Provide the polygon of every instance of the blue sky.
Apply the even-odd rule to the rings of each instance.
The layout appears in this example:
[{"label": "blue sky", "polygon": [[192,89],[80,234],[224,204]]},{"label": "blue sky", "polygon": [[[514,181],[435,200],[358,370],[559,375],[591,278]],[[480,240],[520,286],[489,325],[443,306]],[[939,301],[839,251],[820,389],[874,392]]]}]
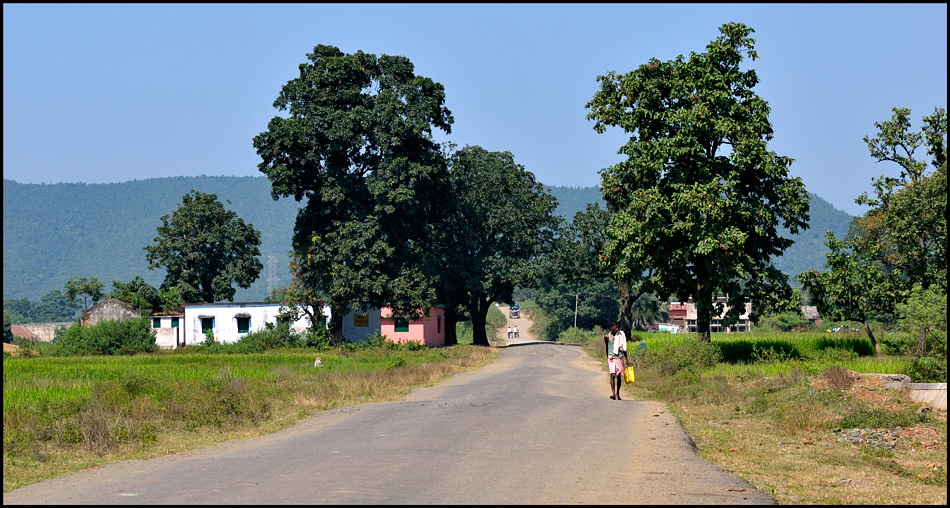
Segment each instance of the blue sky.
[{"label": "blue sky", "polygon": [[455,122],[446,140],[510,153],[545,185],[586,187],[599,185],[599,170],[622,160],[616,153],[626,138],[618,129],[597,135],[584,107],[597,89],[596,77],[610,71],[625,73],[654,57],[664,61],[704,50],[722,24],[733,20],[753,27],[759,59],[744,65],[756,69],[761,82],[754,90],[770,103],[775,134],[769,149],[795,159],[791,173],[802,178],[808,189],[850,214],[864,213],[854,201],[879,174],[898,175],[896,166],[873,161],[862,138],[875,133],[874,123],[889,119],[895,106],[911,108],[914,129],[921,127],[920,118],[947,104],[947,4],[594,4],[495,4],[83,5],[3,4],[3,175],[20,183],[117,182],[169,176],[218,175],[261,176],[252,140],[278,112],[272,105],[282,85],[297,75],[297,67],[316,44],[335,45],[345,52],[404,55],[414,63],[416,72],[443,84]]}]

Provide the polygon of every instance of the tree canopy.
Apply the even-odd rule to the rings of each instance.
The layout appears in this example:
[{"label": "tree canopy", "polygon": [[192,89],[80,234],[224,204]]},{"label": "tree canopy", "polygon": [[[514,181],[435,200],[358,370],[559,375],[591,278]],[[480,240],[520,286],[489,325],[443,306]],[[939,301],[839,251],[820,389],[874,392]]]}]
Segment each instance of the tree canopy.
[{"label": "tree canopy", "polygon": [[[297,258],[298,280],[307,281],[330,300],[334,315],[343,316],[348,305],[392,306],[396,314],[411,313],[436,302],[426,253],[439,207],[447,190],[445,161],[432,137],[433,128],[449,133],[453,117],[446,107],[443,85],[415,74],[413,65],[406,56],[372,55],[360,51],[347,55],[334,46],[318,45],[299,68],[299,75],[284,85],[273,105],[288,115],[273,117],[266,130],[254,138],[253,144],[262,160],[258,167],[272,182],[272,198],[289,197],[306,202],[297,215],[292,245]],[[333,320],[333,333],[338,336],[340,320]]]},{"label": "tree canopy", "polygon": [[[515,161],[511,152],[491,152],[479,146],[467,146],[451,154],[449,202],[452,208],[439,230],[443,233],[437,245],[442,265],[446,267],[440,286],[440,298],[451,311],[458,303],[467,309],[473,325],[473,343],[489,346],[485,328],[487,313],[492,302],[511,302],[515,287],[528,285],[537,278],[537,259],[549,245],[560,219],[553,214],[557,201],[534,176]],[[450,318],[447,323],[450,328],[455,324]]]},{"label": "tree canopy", "polygon": [[[946,146],[947,118],[944,108],[936,108],[933,115],[925,117],[922,132],[912,132],[908,108],[894,108],[891,120],[874,124],[878,130],[876,137],[864,137],[873,158],[897,164],[900,177],[881,176],[873,180],[874,195],[863,194],[856,199],[857,203],[871,206],[870,210],[855,220],[852,228],[844,242],[828,232],[828,273],[808,270],[799,277],[820,312],[826,315],[863,322],[870,339],[877,346],[867,319],[873,317],[893,322],[901,313],[894,308],[907,299],[913,288],[920,293],[936,287],[945,294],[947,271],[947,227]],[[919,326],[917,354],[924,355],[928,352],[926,326]],[[926,147],[934,169],[928,173],[926,160],[915,153],[919,147]]]},{"label": "tree canopy", "polygon": [[785,299],[791,292],[787,279],[770,262],[793,243],[779,234],[777,228],[780,224],[794,234],[808,227],[808,194],[801,180],[788,175],[792,159],[767,150],[773,135],[768,103],[751,90],[759,82],[755,71],[739,69],[744,57],[757,58],[751,26],[729,22],[720,28],[721,36],[707,45],[706,52],[663,62],[654,58],[624,76],[611,72],[598,77],[601,88],[587,105],[596,132],[604,132],[607,127],[621,127],[631,138],[620,150],[628,159],[601,171],[601,188],[610,213],[603,263],[612,267],[615,280],[637,281],[650,267],[655,271],[644,280],[643,289],[664,300],[674,293],[681,301],[691,297],[697,304],[700,337],[708,341],[712,312],[722,312],[722,305],[714,302],[717,294],[726,294],[730,309],[724,320],[726,324],[736,322],[747,301]]},{"label": "tree canopy", "polygon": [[225,209],[215,194],[206,194],[192,190],[189,194],[183,195],[181,204],[172,214],[161,216],[162,225],[157,228],[158,235],[153,240],[153,244],[144,247],[149,269],[164,267],[167,274],[161,288],[165,290],[177,289],[182,301],[210,303],[223,300],[233,301],[235,291],[234,284],[246,289],[258,277],[264,265],[258,259],[261,234],[250,224],[246,224],[235,212]]},{"label": "tree canopy", "polygon": [[104,297],[102,289],[104,284],[98,281],[98,276],[93,276],[89,277],[82,277],[68,280],[65,286],[65,290],[64,295],[71,301],[75,302],[82,301],[82,309],[87,311],[90,303],[94,305]]}]

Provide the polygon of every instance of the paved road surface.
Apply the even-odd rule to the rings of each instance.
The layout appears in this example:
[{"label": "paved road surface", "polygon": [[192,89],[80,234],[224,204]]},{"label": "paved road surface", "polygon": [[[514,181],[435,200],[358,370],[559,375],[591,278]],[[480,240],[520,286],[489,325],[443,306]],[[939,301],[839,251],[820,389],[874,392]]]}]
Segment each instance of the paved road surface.
[{"label": "paved road surface", "polygon": [[496,362],[475,372],[459,374],[435,387],[416,389],[401,401],[350,406],[320,413],[293,427],[270,435],[240,440],[155,459],[114,463],[85,472],[42,482],[3,494],[3,503],[62,504],[211,504],[365,504],[369,503],[486,504],[772,504],[776,501],[751,485],[699,458],[677,420],[660,403],[609,399],[609,382],[603,366],[586,356],[580,347],[531,341],[526,320],[519,320],[522,339],[510,342]]}]

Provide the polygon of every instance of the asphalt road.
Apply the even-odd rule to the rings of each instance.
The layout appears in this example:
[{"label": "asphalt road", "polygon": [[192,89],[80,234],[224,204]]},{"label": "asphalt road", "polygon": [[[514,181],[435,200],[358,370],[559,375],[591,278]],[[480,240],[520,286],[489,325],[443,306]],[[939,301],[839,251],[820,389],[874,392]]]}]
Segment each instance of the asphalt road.
[{"label": "asphalt road", "polygon": [[691,439],[661,403],[610,399],[606,369],[575,346],[531,341],[525,320],[519,320],[522,340],[511,340],[496,362],[477,371],[459,374],[437,386],[418,389],[397,402],[365,404],[329,410],[275,434],[229,442],[155,459],[114,463],[88,471],[42,482],[3,494],[3,504],[571,504],[775,504],[775,499],[697,456]]}]

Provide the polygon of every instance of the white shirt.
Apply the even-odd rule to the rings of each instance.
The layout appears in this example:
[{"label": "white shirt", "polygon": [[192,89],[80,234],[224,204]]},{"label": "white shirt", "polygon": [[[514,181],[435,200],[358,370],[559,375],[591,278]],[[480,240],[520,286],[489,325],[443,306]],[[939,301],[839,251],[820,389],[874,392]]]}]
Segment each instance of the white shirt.
[{"label": "white shirt", "polygon": [[626,338],[623,330],[618,330],[615,336],[612,333],[608,333],[608,339],[613,339],[609,341],[612,345],[611,355],[615,356],[621,356],[620,349],[626,351],[627,347],[626,342]]}]

